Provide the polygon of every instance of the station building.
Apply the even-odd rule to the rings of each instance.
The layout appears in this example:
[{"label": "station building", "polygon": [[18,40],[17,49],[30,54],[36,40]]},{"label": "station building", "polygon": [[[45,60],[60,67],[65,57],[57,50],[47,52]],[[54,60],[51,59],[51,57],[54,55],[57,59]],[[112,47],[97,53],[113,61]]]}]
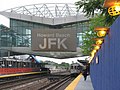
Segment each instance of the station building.
[{"label": "station building", "polygon": [[[77,12],[76,6],[73,4],[36,4],[32,5],[29,5],[13,8],[3,11],[0,12],[0,14],[10,19],[10,28],[7,27],[3,25],[0,25],[0,56],[2,57],[7,55],[22,54],[33,54],[37,55],[55,57],[60,58],[64,57],[81,56],[80,46],[82,45],[82,31],[87,30],[89,27],[89,19],[85,17],[83,13],[81,11]],[[63,29],[65,28],[74,28],[76,29],[77,39],[77,48],[76,52],[36,52],[31,50],[31,31],[35,29],[43,29]]]}]

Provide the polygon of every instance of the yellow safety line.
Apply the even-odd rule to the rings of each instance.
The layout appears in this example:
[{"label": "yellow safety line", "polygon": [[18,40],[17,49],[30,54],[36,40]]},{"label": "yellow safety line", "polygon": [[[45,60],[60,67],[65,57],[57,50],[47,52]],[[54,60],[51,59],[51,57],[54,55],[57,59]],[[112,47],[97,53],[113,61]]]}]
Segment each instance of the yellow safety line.
[{"label": "yellow safety line", "polygon": [[82,76],[82,72],[78,77],[77,75],[77,79],[76,77],[72,82],[73,83],[71,83],[64,89],[67,90],[75,90],[75,88],[80,80]]},{"label": "yellow safety line", "polygon": [[23,73],[11,74],[5,75],[1,75],[0,78],[9,77],[16,76],[20,76],[30,74],[34,74],[41,73],[43,72],[30,72],[28,73]]}]

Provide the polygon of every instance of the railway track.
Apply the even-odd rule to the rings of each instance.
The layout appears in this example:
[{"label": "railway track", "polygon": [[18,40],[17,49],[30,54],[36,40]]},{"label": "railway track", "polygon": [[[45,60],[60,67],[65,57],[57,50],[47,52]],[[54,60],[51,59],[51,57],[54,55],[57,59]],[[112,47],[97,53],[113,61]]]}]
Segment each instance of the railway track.
[{"label": "railway track", "polygon": [[0,90],[57,90],[57,88],[58,88],[63,85],[63,84],[67,82],[71,79],[70,75],[56,75],[50,74],[52,75],[42,76],[37,75],[39,76],[33,76],[29,77],[29,76],[23,78],[19,78],[12,80],[11,79],[8,81],[0,82]]},{"label": "railway track", "polygon": [[56,81],[52,82],[47,85],[43,86],[45,87],[39,88],[39,90],[56,90],[62,86],[62,85],[71,80],[71,77],[69,76],[66,77],[58,81]]},{"label": "railway track", "polygon": [[24,77],[20,78],[22,77],[11,80],[13,79],[11,79],[7,81],[8,80],[2,81],[0,83],[0,90],[4,90],[3,89],[5,90],[9,88],[9,89],[15,87],[16,87],[27,84],[32,82],[42,80],[40,81],[45,81],[47,77],[48,76],[27,76],[25,77]]}]

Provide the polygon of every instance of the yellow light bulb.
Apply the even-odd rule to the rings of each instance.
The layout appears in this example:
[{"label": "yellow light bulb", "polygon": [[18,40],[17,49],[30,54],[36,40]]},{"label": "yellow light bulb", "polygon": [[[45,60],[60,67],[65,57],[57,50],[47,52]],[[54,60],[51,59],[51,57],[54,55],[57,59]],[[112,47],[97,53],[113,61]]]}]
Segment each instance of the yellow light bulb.
[{"label": "yellow light bulb", "polygon": [[100,39],[96,41],[96,45],[101,45],[103,42],[103,40],[100,40]]},{"label": "yellow light bulb", "polygon": [[104,37],[105,36],[107,32],[105,31],[98,31],[97,34],[98,37]]},{"label": "yellow light bulb", "polygon": [[95,53],[96,53],[96,50],[91,51]]},{"label": "yellow light bulb", "polygon": [[93,52],[91,52],[91,56],[94,57],[95,53]]},{"label": "yellow light bulb", "polygon": [[101,47],[99,46],[95,46],[94,49],[97,50]]},{"label": "yellow light bulb", "polygon": [[115,6],[115,10],[117,11],[120,11],[120,6]]},{"label": "yellow light bulb", "polygon": [[91,52],[91,56],[94,56],[96,52],[96,50],[94,50]]},{"label": "yellow light bulb", "polygon": [[114,5],[108,8],[108,12],[111,16],[115,16],[120,14],[120,3],[115,3]]}]

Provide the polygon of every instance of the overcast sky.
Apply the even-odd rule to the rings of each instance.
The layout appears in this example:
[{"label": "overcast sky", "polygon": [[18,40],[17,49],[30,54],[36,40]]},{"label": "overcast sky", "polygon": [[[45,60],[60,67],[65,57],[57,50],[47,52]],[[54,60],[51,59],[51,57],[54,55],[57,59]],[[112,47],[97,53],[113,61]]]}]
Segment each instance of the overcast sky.
[{"label": "overcast sky", "polygon": [[33,4],[46,3],[73,3],[73,5],[76,1],[80,1],[78,0],[0,0],[0,11],[1,11],[12,8],[20,6],[28,5]]}]

